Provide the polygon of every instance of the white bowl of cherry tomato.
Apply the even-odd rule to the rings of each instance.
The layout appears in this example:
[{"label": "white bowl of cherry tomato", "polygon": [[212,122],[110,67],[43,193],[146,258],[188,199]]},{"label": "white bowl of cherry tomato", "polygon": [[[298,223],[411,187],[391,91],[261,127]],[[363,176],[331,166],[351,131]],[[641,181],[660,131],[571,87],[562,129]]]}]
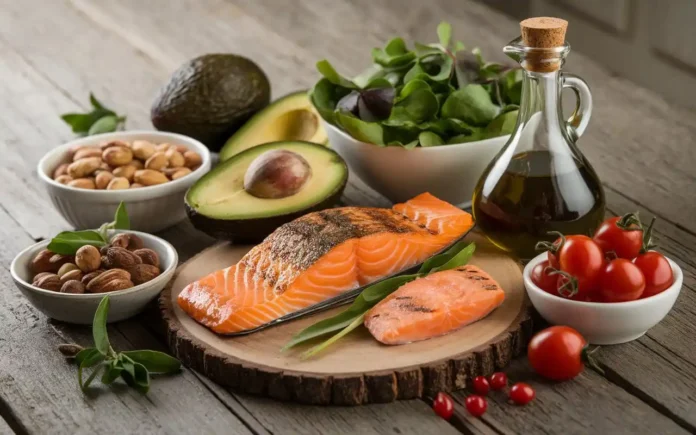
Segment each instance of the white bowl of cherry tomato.
[{"label": "white bowl of cherry tomato", "polygon": [[610,218],[602,223],[592,238],[582,235],[571,235],[561,236],[553,243],[540,244],[541,248],[549,249],[529,262],[524,270],[524,280],[528,295],[534,307],[545,320],[554,325],[566,325],[576,329],[592,344],[604,345],[624,343],[638,338],[662,320],[672,308],[680,292],[683,281],[683,272],[675,262],[654,250],[651,240],[652,223],[646,229],[634,213],[621,217]]}]

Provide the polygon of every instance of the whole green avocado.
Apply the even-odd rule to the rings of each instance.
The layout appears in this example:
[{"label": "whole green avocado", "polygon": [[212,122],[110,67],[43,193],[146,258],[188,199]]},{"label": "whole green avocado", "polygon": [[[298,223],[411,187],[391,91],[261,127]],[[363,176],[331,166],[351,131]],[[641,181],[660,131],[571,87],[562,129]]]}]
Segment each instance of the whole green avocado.
[{"label": "whole green avocado", "polygon": [[207,54],[188,61],[175,71],[165,86],[161,88],[151,108],[151,120],[156,129],[187,135],[202,142],[213,151],[218,151],[230,136],[254,114],[269,104],[270,98],[270,84],[265,74],[257,64],[247,58],[231,54]]}]

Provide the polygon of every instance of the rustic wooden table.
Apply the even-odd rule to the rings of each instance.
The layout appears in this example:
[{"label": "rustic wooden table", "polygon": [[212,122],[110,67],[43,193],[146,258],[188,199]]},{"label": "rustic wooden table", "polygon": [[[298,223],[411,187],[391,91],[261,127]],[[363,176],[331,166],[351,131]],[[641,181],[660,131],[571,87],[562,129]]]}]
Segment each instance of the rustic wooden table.
[{"label": "rustic wooden table", "polygon": [[[102,389],[86,398],[77,388],[76,371],[55,349],[63,342],[91,343],[91,330],[52,322],[31,306],[12,285],[7,266],[19,249],[69,227],[49,202],[36,176],[35,164],[46,151],[72,137],[57,114],[85,109],[90,90],[128,116],[128,128],[150,128],[149,109],[154,93],[176,67],[189,58],[208,52],[235,52],[255,59],[269,75],[275,97],[310,86],[317,79],[313,63],[327,57],[342,71],[357,73],[369,60],[369,50],[396,34],[429,42],[440,19],[452,22],[457,38],[480,47],[487,56],[504,61],[500,48],[518,33],[518,23],[470,0],[358,0],[354,1],[210,0],[114,0],[107,2],[84,0],[0,0],[0,295],[0,433],[407,433],[427,434],[468,433],[692,433],[696,432],[696,121],[694,113],[677,108],[652,93],[612,75],[582,55],[573,53],[566,69],[584,77],[594,90],[594,116],[580,145],[602,178],[612,215],[638,210],[646,217],[658,215],[657,242],[685,271],[684,290],[669,316],[640,339],[624,345],[603,348],[597,356],[605,374],[588,369],[575,381],[559,384],[544,383],[532,376],[524,358],[515,361],[509,369],[510,376],[534,384],[538,397],[532,405],[519,409],[494,396],[483,419],[460,418],[449,424],[435,416],[422,400],[351,408],[321,408],[282,403],[228,392],[188,369],[180,375],[156,379],[147,397],[124,388]],[[109,327],[114,347],[166,349],[147,315]],[[182,261],[214,242],[185,223],[160,234],[178,247]],[[387,204],[355,180],[346,191],[345,202],[352,204]]]}]

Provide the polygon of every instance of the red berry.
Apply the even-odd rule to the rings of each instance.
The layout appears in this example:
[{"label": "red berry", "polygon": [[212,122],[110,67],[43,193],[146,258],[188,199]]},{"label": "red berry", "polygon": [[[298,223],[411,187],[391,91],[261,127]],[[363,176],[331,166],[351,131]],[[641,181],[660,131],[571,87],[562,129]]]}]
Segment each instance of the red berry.
[{"label": "red berry", "polygon": [[490,385],[493,390],[501,390],[507,386],[508,380],[506,374],[502,372],[496,372],[490,376]]},{"label": "red berry", "polygon": [[476,417],[480,417],[486,412],[487,408],[487,402],[485,398],[481,396],[475,395],[471,395],[465,398],[465,405],[468,412],[472,415]]},{"label": "red berry", "polygon": [[525,383],[520,382],[513,385],[510,390],[509,395],[510,399],[516,404],[521,405],[525,405],[530,402],[535,398],[535,392],[533,388],[529,385]]},{"label": "red berry", "polygon": [[437,415],[446,420],[449,420],[453,414],[454,410],[454,406],[453,399],[449,395],[445,393],[439,392],[433,402],[432,408]]},{"label": "red berry", "polygon": [[480,395],[484,396],[490,391],[490,386],[488,380],[483,376],[478,376],[473,379],[473,388],[476,393]]}]

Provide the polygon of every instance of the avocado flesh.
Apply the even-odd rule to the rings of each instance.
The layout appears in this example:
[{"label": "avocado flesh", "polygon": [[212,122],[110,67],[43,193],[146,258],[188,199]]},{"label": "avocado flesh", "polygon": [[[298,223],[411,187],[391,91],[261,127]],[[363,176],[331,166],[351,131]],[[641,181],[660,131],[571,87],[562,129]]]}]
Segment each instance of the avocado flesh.
[{"label": "avocado flesh", "polygon": [[[343,189],[347,180],[348,172],[345,163],[335,152],[317,144],[295,141],[270,143],[254,147],[232,157],[215,168],[192,186],[186,196],[187,206],[198,214],[215,220],[250,220],[285,215],[308,209],[335,195]],[[282,149],[294,152],[305,158],[310,165],[312,174],[304,186],[295,194],[285,198],[269,199],[255,197],[244,190],[244,174],[253,160],[263,153],[274,149]]]},{"label": "avocado flesh", "polygon": [[311,103],[306,90],[287,95],[273,102],[255,115],[227,141],[220,152],[220,160],[223,161],[245,150],[265,143],[279,141],[306,141],[325,145],[328,141],[326,133],[320,121],[320,116]]}]

